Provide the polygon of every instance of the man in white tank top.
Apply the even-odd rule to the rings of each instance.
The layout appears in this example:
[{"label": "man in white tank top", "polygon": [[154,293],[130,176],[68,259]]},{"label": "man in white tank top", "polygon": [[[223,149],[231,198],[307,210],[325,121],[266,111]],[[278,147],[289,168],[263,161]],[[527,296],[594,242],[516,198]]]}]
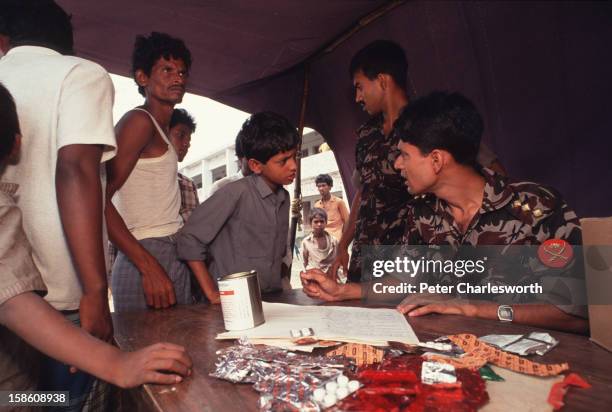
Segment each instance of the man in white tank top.
[{"label": "man in white tank top", "polygon": [[182,227],[183,221],[179,214],[181,200],[177,178],[177,155],[168,138],[169,124],[175,105],[182,101],[191,64],[191,55],[182,40],[160,33],[153,32],[148,36],[137,36],[133,57],[132,72],[140,93],[146,98],[144,104],[125,114],[115,127],[118,143],[117,155],[108,166],[107,206],[106,211],[110,239],[116,245],[120,252],[113,266],[111,282],[115,311],[124,311],[149,307],[166,308],[176,303],[183,304],[191,303],[189,268],[177,258],[174,235]]}]

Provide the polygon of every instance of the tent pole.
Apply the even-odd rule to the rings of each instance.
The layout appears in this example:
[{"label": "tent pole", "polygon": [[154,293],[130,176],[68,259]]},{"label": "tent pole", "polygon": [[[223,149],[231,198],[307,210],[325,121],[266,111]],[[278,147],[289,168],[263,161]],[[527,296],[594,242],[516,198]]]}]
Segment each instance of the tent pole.
[{"label": "tent pole", "polygon": [[295,247],[297,225],[302,222],[301,215],[302,206],[301,197],[301,152],[304,126],[309,90],[310,64],[306,63],[304,67],[304,71],[303,90],[298,128],[299,141],[298,142],[296,157],[297,167],[296,175],[294,183],[294,199],[291,206],[290,244],[290,250],[292,254]]}]

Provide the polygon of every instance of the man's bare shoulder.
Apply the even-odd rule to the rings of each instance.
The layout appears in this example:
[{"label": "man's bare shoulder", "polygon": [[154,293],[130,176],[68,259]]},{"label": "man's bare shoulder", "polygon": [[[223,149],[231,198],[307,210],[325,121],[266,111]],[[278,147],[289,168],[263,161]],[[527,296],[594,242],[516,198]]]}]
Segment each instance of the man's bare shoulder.
[{"label": "man's bare shoulder", "polygon": [[130,126],[134,125],[136,126],[140,125],[145,126],[145,125],[151,128],[153,127],[152,122],[148,114],[141,110],[132,109],[124,114],[121,118],[117,124],[117,127],[122,126]]},{"label": "man's bare shoulder", "polygon": [[139,110],[131,110],[124,114],[115,127],[118,140],[127,135],[132,139],[137,136],[148,140],[154,136],[154,127],[148,114]]}]

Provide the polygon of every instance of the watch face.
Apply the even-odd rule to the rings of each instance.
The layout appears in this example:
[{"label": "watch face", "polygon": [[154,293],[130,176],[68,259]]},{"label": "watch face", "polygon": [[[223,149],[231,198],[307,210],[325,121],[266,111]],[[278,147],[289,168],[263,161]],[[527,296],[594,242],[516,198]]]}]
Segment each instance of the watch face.
[{"label": "watch face", "polygon": [[500,306],[498,309],[498,316],[500,320],[505,321],[512,321],[513,319],[513,311],[511,307],[509,306]]}]

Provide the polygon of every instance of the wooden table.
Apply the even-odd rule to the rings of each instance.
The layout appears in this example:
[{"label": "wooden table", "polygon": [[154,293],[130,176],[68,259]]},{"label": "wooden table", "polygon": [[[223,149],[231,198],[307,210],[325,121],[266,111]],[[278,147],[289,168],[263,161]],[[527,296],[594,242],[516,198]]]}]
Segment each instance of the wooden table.
[{"label": "wooden table", "polygon": [[[152,310],[113,314],[116,341],[123,350],[134,350],[161,341],[176,343],[186,347],[194,362],[193,375],[180,384],[172,386],[148,385],[130,391],[129,396],[134,402],[129,410],[157,411],[258,411],[258,394],[248,384],[235,384],[207,376],[214,368],[217,350],[235,342],[215,340],[216,335],[224,329],[220,306],[194,305],[156,311]],[[563,410],[603,411],[612,409],[612,354],[594,344],[586,337],[554,331],[553,336],[560,340],[559,345],[544,357],[533,357],[536,361],[540,360],[546,363],[569,362],[571,369],[585,378],[594,386],[590,389],[571,389],[565,399],[566,406]],[[446,315],[430,315],[420,318],[410,318],[409,321],[420,340],[429,340],[444,335],[460,333],[471,333],[481,336],[487,334],[523,334],[540,329],[515,324]],[[305,296],[301,290],[295,290],[287,294],[269,297],[264,300],[298,304],[322,304]],[[344,305],[359,306],[359,301],[340,303]]]}]

